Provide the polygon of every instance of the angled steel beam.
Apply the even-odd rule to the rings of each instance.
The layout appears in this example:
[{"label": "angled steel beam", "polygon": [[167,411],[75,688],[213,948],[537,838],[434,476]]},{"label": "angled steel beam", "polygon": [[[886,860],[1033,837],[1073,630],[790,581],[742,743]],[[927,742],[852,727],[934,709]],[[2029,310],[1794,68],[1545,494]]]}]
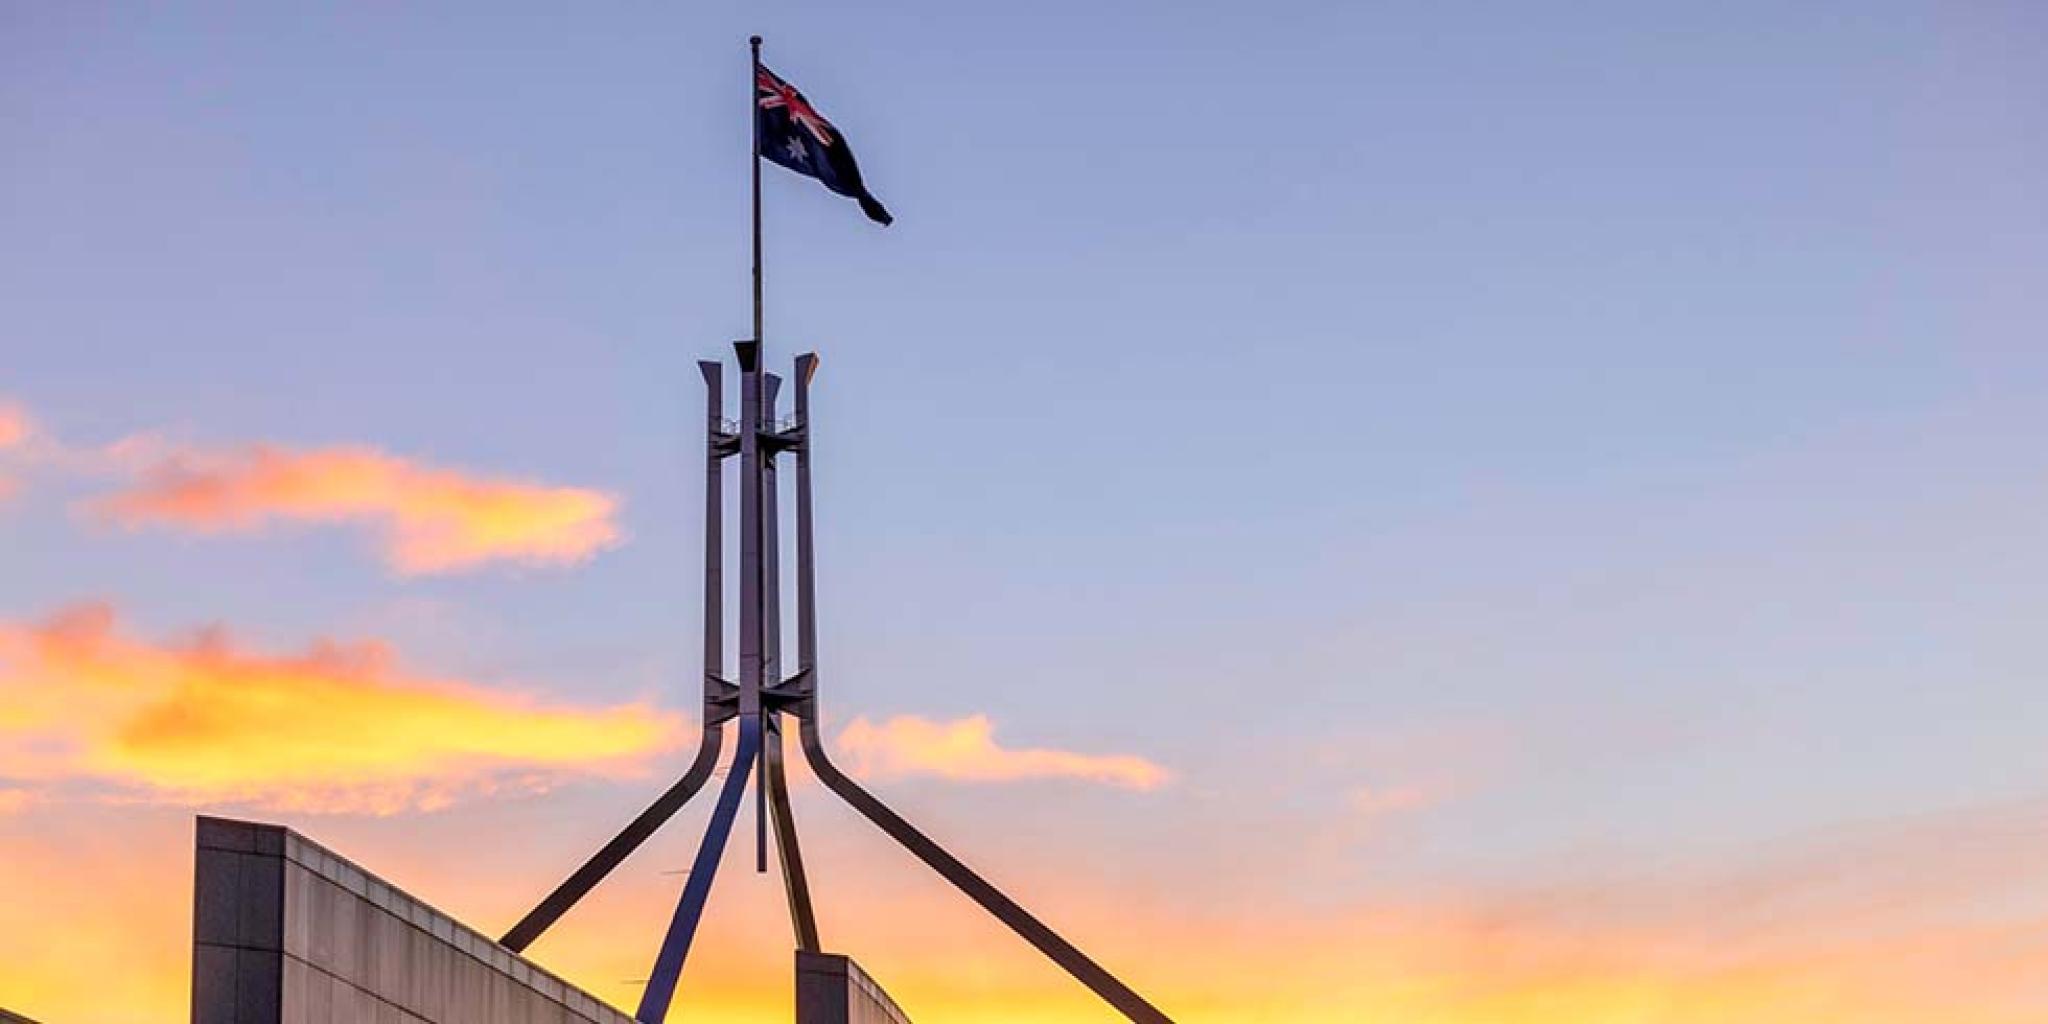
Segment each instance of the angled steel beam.
[{"label": "angled steel beam", "polygon": [[732,763],[659,952],[635,1018],[642,1024],[663,1024],[731,832],[761,741],[759,719],[742,717],[739,724],[739,738]]},{"label": "angled steel beam", "polygon": [[811,901],[785,776],[783,731],[780,714],[768,714],[764,742],[765,774],[757,785],[768,793],[776,837],[776,842],[793,929],[798,949],[809,952],[818,952],[822,949]]},{"label": "angled steel beam", "polygon": [[783,379],[771,373],[763,373],[759,429],[761,433],[761,510],[762,636],[763,738],[759,778],[756,784],[756,869],[767,871],[767,831],[772,826],[793,929],[800,950],[818,951],[819,940],[785,775],[783,733],[777,707],[771,705],[770,691],[782,678],[782,627],[778,455],[784,449],[777,431],[777,407]]},{"label": "angled steel beam", "polygon": [[[800,671],[793,682],[800,695],[793,699],[779,692],[779,706],[800,719],[810,714],[811,668],[816,656],[815,600],[810,569],[812,551],[808,429],[810,383],[819,362],[815,354],[805,352],[794,360],[794,437],[777,433],[784,446],[793,448],[797,463],[797,558],[798,562],[797,657]],[[775,729],[768,742],[767,774],[777,829],[778,849],[783,851],[785,886],[800,950],[815,952],[822,950],[797,840],[797,834],[786,783],[780,714],[770,720]],[[776,689],[783,692],[790,683],[782,683]]]},{"label": "angled steel beam", "polygon": [[1171,1019],[881,802],[833,766],[824,749],[815,718],[801,720],[801,741],[809,762],[821,782],[921,860],[1134,1023],[1141,1024],[1172,1024]]},{"label": "angled steel beam", "polygon": [[820,733],[816,703],[818,688],[813,521],[810,470],[811,442],[808,387],[818,364],[815,356],[806,354],[797,360],[795,403],[802,441],[796,448],[798,644],[805,698],[790,706],[800,723],[801,742],[808,762],[822,783],[926,864],[1133,1022],[1140,1024],[1172,1024],[1171,1019],[844,774],[829,760]]},{"label": "angled steel beam", "polygon": [[702,734],[697,754],[681,778],[500,938],[500,944],[516,952],[523,951],[657,830],[704,785],[716,767],[722,743],[722,722],[731,717],[732,687],[719,678],[723,670],[723,614],[722,461],[732,448],[723,427],[723,366],[715,361],[698,361],[707,393],[703,648],[704,698]]},{"label": "angled steel beam", "polygon": [[698,752],[686,773],[623,830],[580,867],[498,941],[513,952],[521,952],[633,852],[697,792],[716,768],[724,731],[720,725],[706,725]]}]

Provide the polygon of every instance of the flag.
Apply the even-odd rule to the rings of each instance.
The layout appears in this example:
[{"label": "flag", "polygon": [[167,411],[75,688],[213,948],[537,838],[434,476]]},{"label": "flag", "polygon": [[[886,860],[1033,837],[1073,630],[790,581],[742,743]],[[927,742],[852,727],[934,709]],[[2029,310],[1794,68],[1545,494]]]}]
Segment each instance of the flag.
[{"label": "flag", "polygon": [[867,217],[883,225],[891,224],[893,218],[865,186],[850,146],[838,129],[815,110],[797,89],[757,62],[756,67],[757,98],[756,127],[759,155],[785,168],[817,179],[833,192],[856,199]]}]

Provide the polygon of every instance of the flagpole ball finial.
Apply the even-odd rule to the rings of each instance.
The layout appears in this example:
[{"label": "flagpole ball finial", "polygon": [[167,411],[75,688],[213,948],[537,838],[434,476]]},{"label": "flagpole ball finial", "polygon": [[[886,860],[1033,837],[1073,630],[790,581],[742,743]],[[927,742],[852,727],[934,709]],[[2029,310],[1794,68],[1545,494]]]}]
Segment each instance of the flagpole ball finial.
[{"label": "flagpole ball finial", "polygon": [[762,45],[763,40],[761,36],[757,35],[753,35],[749,37],[750,45],[757,48]]}]

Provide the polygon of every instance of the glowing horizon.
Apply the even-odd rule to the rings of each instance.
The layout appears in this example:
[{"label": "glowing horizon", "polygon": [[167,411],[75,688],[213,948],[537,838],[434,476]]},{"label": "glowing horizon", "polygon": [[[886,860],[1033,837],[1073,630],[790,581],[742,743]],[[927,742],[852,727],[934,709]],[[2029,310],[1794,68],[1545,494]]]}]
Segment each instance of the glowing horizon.
[{"label": "glowing horizon", "polygon": [[[683,771],[700,730],[704,361],[754,325],[747,38],[832,116],[894,224],[775,166],[763,174],[763,367],[813,350],[821,732],[839,765],[1183,1024],[2015,1024],[2048,1020],[2048,629],[2048,344],[2042,4],[1386,6],[1313,0],[1237,5],[793,3],[603,10],[527,5],[14,5],[0,40],[0,624],[0,1007],[63,1024],[182,1020],[189,994],[194,813],[287,824],[489,934],[507,928]],[[856,956],[921,1021],[1064,1024],[1112,1019],[1094,998],[821,789],[796,757],[790,779],[826,947]],[[702,795],[532,948],[533,958],[620,1007],[634,1005],[706,818]],[[788,1018],[790,930],[776,877],[754,873],[743,811],[676,1012],[747,1024]]]}]

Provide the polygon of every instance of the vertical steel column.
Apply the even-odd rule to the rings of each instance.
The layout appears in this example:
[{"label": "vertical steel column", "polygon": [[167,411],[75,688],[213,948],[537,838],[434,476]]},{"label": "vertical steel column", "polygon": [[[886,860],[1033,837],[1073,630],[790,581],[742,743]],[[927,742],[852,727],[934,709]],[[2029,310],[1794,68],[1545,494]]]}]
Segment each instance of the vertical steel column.
[{"label": "vertical steel column", "polygon": [[[772,687],[781,680],[780,644],[781,638],[778,483],[777,474],[778,451],[770,449],[760,460],[761,515],[762,633],[762,687]],[[761,750],[760,783],[756,788],[756,869],[759,874],[767,871],[767,839],[769,811],[766,761],[768,745],[765,741]],[[761,420],[757,428],[764,437],[775,433],[781,377],[763,372]],[[774,732],[773,721],[764,721],[764,741]],[[764,718],[772,719],[774,709],[763,707]]]},{"label": "vertical steel column", "polygon": [[[795,360],[794,413],[804,440],[796,451],[797,640],[799,671],[812,691],[816,690],[818,668],[812,507],[811,464],[815,432],[811,429],[810,386],[820,362],[815,353],[804,353]],[[799,717],[809,717],[810,701],[798,708]]]},{"label": "vertical steel column", "polygon": [[[771,450],[764,453],[761,462],[762,570],[764,581],[762,589],[763,611],[763,686],[771,686],[781,678],[781,646],[782,628],[780,599],[778,476],[777,451]],[[783,378],[771,373],[764,373],[761,430],[764,435],[774,435],[777,428],[777,406]]]},{"label": "vertical steel column", "polygon": [[761,703],[763,645],[762,588],[765,582],[762,575],[761,452],[760,424],[762,391],[758,342],[735,342],[742,374],[742,409],[740,437],[740,521],[741,529],[739,615],[739,716],[758,720]]},{"label": "vertical steel column", "polygon": [[720,445],[723,429],[723,364],[715,361],[699,360],[698,366],[707,388],[707,449],[705,487],[705,524],[702,659],[707,701],[716,694],[717,681],[724,673],[723,641],[724,637],[723,584],[724,547],[722,525],[724,514],[722,488],[724,454]]}]

